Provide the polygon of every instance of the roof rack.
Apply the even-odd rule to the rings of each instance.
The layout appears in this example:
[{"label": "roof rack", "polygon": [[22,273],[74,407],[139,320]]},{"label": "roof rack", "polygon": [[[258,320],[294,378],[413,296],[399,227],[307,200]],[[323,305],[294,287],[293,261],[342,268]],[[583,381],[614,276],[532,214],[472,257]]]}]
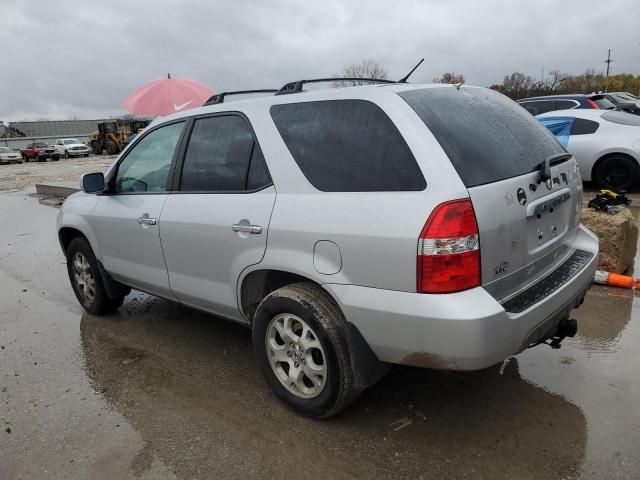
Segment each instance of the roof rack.
[{"label": "roof rack", "polygon": [[340,81],[356,81],[374,83],[385,83],[394,84],[399,82],[391,80],[359,77],[337,77],[333,78],[326,78],[303,80],[288,83],[275,93],[275,95],[282,95],[303,92],[302,88],[304,84],[311,83],[337,82]]},{"label": "roof rack", "polygon": [[232,95],[236,95],[258,93],[275,93],[279,91],[276,89],[256,89],[258,90],[253,90],[233,91],[225,92],[214,95],[207,100],[204,104],[204,106],[219,104],[224,102],[225,96]]}]

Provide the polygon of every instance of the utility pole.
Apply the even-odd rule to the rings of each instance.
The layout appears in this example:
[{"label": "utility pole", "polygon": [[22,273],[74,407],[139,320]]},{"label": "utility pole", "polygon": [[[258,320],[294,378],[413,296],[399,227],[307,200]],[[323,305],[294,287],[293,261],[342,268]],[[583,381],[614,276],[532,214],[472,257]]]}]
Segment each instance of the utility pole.
[{"label": "utility pole", "polygon": [[606,70],[605,89],[605,94],[608,90],[608,81],[610,70],[610,64],[614,61],[612,60],[611,59],[611,49],[608,50],[608,56],[606,61],[605,59],[605,63],[607,64]]}]

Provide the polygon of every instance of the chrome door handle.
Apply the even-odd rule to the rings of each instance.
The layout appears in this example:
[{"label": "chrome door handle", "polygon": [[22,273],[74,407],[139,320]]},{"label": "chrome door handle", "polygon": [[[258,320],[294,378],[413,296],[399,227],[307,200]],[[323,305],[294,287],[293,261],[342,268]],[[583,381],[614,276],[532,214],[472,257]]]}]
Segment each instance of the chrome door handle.
[{"label": "chrome door handle", "polygon": [[142,225],[156,225],[157,221],[156,218],[151,218],[148,216],[146,216],[142,215],[144,216],[138,218],[138,223]]},{"label": "chrome door handle", "polygon": [[261,234],[262,232],[262,227],[257,225],[234,224],[231,229],[235,232],[238,232],[254,234]]}]

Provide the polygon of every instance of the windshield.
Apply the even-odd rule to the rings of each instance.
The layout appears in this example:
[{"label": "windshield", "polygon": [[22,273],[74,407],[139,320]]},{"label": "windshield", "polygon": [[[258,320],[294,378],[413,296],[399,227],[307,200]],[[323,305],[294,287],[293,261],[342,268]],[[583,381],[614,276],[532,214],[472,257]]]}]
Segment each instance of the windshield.
[{"label": "windshield", "polygon": [[13,150],[8,147],[0,147],[0,153],[13,153]]},{"label": "windshield", "polygon": [[469,187],[490,183],[528,173],[534,170],[549,156],[567,152],[554,136],[521,106],[500,93],[488,89],[467,87],[458,88],[448,87],[415,89],[399,94],[413,109],[433,134],[449,158],[465,185]]},{"label": "windshield", "polygon": [[48,144],[41,142],[37,143],[34,143],[34,147],[37,148],[43,148],[48,147]]},{"label": "windshield", "polygon": [[78,144],[83,143],[76,139],[73,138],[63,139],[64,144]]}]

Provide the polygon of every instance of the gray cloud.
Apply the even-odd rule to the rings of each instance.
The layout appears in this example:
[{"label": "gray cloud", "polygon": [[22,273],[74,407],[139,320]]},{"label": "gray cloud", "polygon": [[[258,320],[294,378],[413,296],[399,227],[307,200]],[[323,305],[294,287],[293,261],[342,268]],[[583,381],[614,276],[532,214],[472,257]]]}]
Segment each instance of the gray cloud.
[{"label": "gray cloud", "polygon": [[448,70],[465,74],[468,83],[486,86],[517,70],[538,78],[541,67],[579,74],[588,68],[603,70],[607,48],[614,50],[613,72],[640,73],[640,36],[637,32],[640,4],[637,0],[610,0],[605,7],[590,8],[581,1],[540,0],[529,2],[487,0],[439,1],[333,1],[311,2],[279,0],[243,1],[89,1],[3,0],[0,4],[0,43],[3,47],[0,82],[0,119],[85,118],[122,113],[121,101],[137,87],[168,72],[204,83],[215,91],[250,88],[277,88],[288,81],[337,73],[346,65],[369,57],[380,62],[393,78],[402,76],[421,56],[427,59],[411,80],[424,83]]}]

